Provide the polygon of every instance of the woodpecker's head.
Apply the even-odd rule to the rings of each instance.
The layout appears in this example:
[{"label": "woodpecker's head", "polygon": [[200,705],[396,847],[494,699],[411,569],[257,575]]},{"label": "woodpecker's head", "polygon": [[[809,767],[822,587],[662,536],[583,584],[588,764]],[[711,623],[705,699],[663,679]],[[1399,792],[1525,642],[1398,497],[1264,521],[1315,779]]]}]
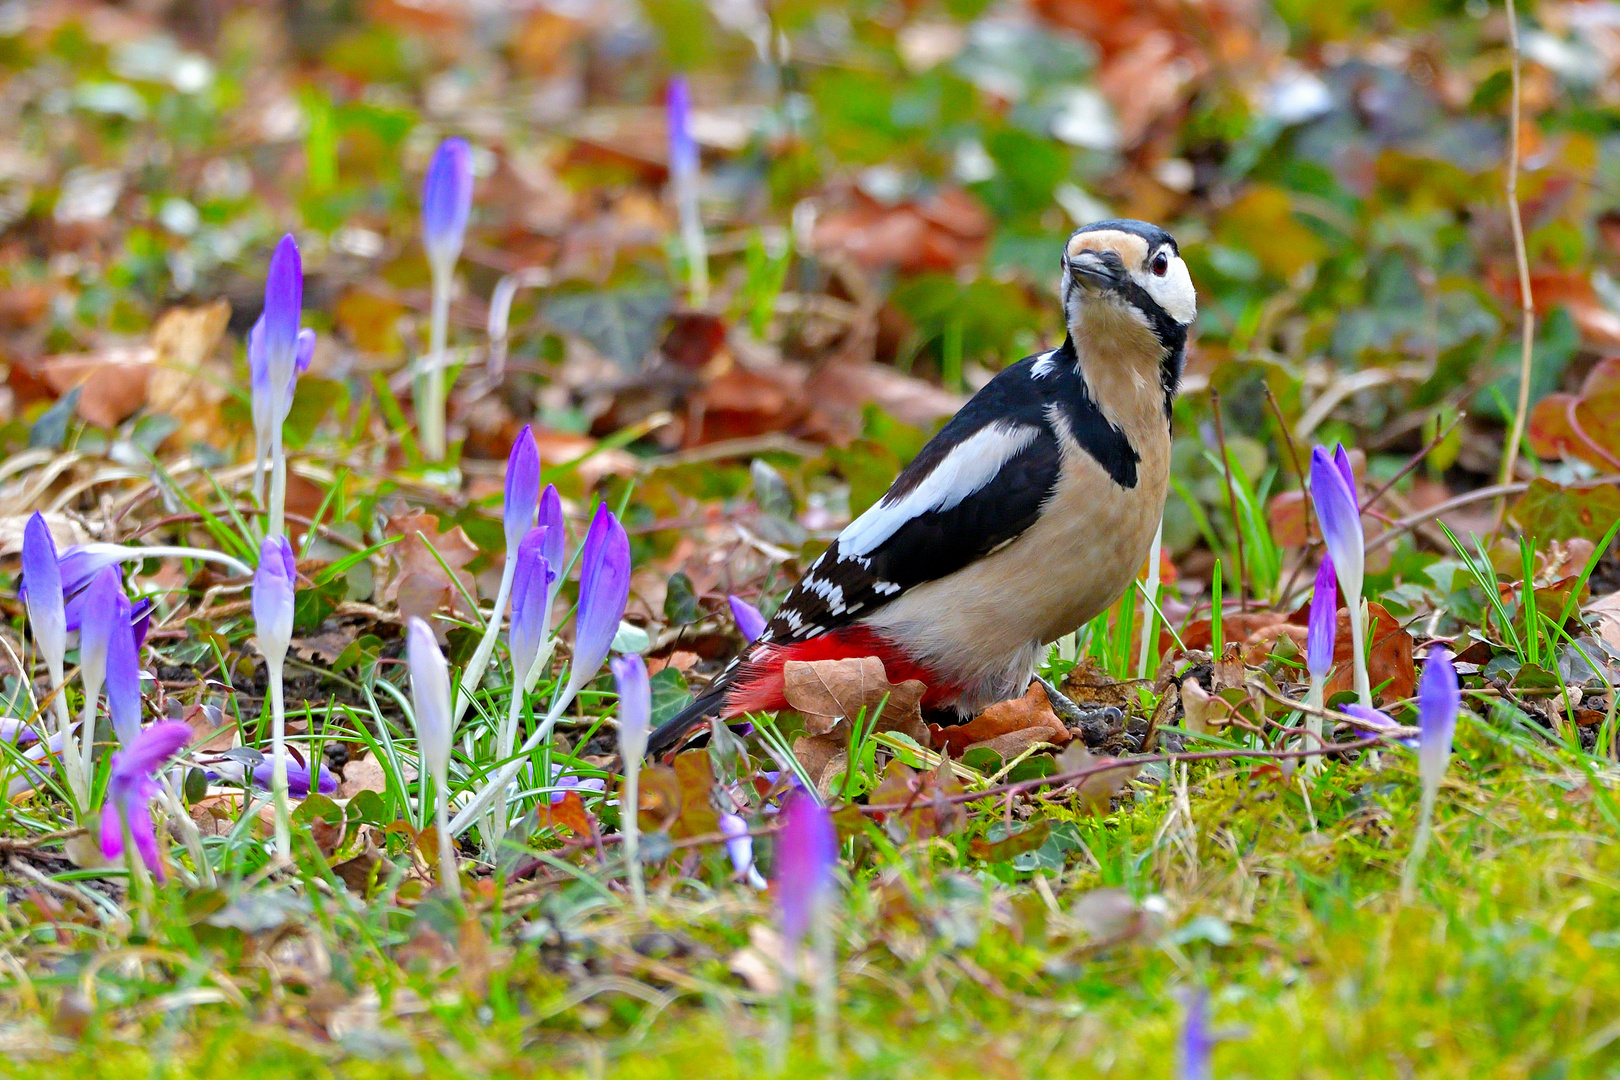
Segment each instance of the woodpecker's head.
[{"label": "woodpecker's head", "polygon": [[1078,229],[1068,240],[1062,257],[1062,296],[1068,328],[1076,334],[1093,317],[1126,314],[1152,332],[1165,350],[1178,353],[1185,344],[1187,329],[1196,316],[1196,294],[1175,240],[1161,227],[1136,220],[1118,219],[1095,222]]}]

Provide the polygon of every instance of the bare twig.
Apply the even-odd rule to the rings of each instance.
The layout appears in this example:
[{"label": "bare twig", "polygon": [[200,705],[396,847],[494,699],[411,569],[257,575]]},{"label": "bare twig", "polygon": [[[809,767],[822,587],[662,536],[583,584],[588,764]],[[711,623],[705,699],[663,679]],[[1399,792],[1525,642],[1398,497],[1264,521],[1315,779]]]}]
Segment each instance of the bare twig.
[{"label": "bare twig", "polygon": [[[1521,306],[1521,349],[1520,374],[1516,407],[1503,459],[1499,482],[1505,485],[1513,480],[1528,411],[1535,318],[1525,239],[1517,192],[1521,150],[1521,71],[1519,39],[1515,0],[1506,0],[1511,82],[1509,158],[1506,179],[1506,194],[1516,262]],[[1499,518],[1505,515],[1506,501],[1504,497],[1499,508]]]}]

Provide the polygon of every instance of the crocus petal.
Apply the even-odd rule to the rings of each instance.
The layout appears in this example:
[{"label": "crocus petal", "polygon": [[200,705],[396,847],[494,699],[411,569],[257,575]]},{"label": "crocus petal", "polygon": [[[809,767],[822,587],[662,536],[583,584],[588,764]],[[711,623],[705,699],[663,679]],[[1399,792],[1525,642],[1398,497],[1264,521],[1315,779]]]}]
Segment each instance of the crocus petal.
[{"label": "crocus petal", "polygon": [[1355,725],[1369,734],[1380,734],[1400,727],[1391,716],[1382,711],[1353,703],[1344,706],[1343,712],[1354,718]]},{"label": "crocus petal", "polygon": [[296,352],[302,306],[303,278],[299,248],[290,233],[281,239],[272,256],[266,283],[263,319],[263,347],[272,387],[282,385],[290,375]]},{"label": "crocus petal", "polygon": [[[310,793],[311,769],[289,756],[286,769],[289,798],[306,798]],[[254,766],[252,773],[253,787],[268,791],[273,790],[274,768],[274,759],[267,759]],[[332,772],[323,766],[319,768],[316,790],[319,794],[330,795],[337,791],[338,783]]]},{"label": "crocus petal", "polygon": [[131,782],[136,778],[149,777],[191,740],[192,728],[184,722],[164,720],[142,729],[127,747],[114,754],[111,767],[112,779],[121,782]]},{"label": "crocus petal", "polygon": [[1185,1015],[1178,1040],[1178,1080],[1211,1080],[1211,1056],[1215,1041],[1209,1030],[1207,993],[1200,988],[1187,994]]},{"label": "crocus petal", "polygon": [[[130,618],[131,604],[119,589],[113,599],[112,625],[108,636],[105,672],[109,716],[121,746],[130,748],[140,733],[141,711],[140,677],[138,651]],[[91,618],[86,618],[86,626],[90,626]]]},{"label": "crocus petal", "polygon": [[411,684],[411,694],[420,754],[431,775],[441,781],[447,772],[451,741],[451,691],[448,667],[429,625],[419,617],[412,617],[407,630],[407,655]]},{"label": "crocus petal", "polygon": [[473,190],[471,150],[466,141],[458,137],[442,141],[427,168],[422,195],[422,216],[423,238],[430,260],[441,265],[453,264],[459,256],[470,212]]},{"label": "crocus petal", "polygon": [[1337,616],[1337,579],[1331,556],[1324,556],[1316,576],[1309,613],[1306,656],[1308,672],[1315,677],[1325,677],[1333,665]]},{"label": "crocus petal", "polygon": [[728,595],[728,602],[734,617],[735,624],[740,634],[750,643],[758,639],[767,625],[767,621],[758,609],[735,595]]},{"label": "crocus petal", "polygon": [[274,421],[272,406],[274,395],[272,387],[270,364],[265,335],[265,318],[262,313],[250,330],[247,339],[247,357],[250,377],[251,409],[256,438],[260,445],[261,452],[268,448],[270,428]]},{"label": "crocus petal", "polygon": [[551,596],[553,601],[561,585],[561,576],[566,564],[566,552],[567,532],[560,496],[554,485],[548,484],[541,494],[538,505],[537,524],[548,531],[541,552],[556,575],[551,586]]},{"label": "crocus petal", "polygon": [[727,838],[725,844],[729,858],[733,866],[734,874],[745,877],[751,887],[763,888],[765,884],[754,864],[753,845],[746,821],[737,814],[724,814],[719,817],[720,828]]},{"label": "crocus petal", "polygon": [[279,658],[285,655],[291,639],[294,617],[296,562],[290,543],[284,535],[277,534],[265,537],[261,545],[259,563],[254,575],[252,606],[259,649],[267,657]]},{"label": "crocus petal", "polygon": [[1341,444],[1336,444],[1333,457],[1334,463],[1344,481],[1347,490],[1355,497],[1357,492],[1357,483],[1348,453],[1345,447]]},{"label": "crocus petal", "polygon": [[611,664],[619,700],[618,709],[618,739],[622,759],[627,763],[640,760],[645,755],[651,711],[649,679],[644,661],[639,655],[630,654],[612,659]]},{"label": "crocus petal", "polygon": [[1311,495],[1326,545],[1340,580],[1344,584],[1347,603],[1358,604],[1365,556],[1364,539],[1359,508],[1353,488],[1346,483],[1342,472],[1323,447],[1313,448],[1311,471]]},{"label": "crocus petal", "polygon": [[509,626],[509,643],[515,672],[525,677],[537,658],[549,632],[551,604],[551,586],[556,574],[542,553],[546,543],[547,528],[537,527],[529,531],[517,547],[512,593],[512,617]]},{"label": "crocus petal", "polygon": [[273,422],[282,424],[290,413],[296,394],[297,376],[305,372],[311,364],[316,343],[316,333],[313,329],[305,328],[299,331],[296,341],[292,370],[283,390],[283,395],[279,414]]},{"label": "crocus petal", "polygon": [[698,171],[699,159],[697,147],[690,130],[690,94],[686,78],[676,75],[668,84],[666,103],[669,147],[669,166],[672,177],[689,177]]},{"label": "crocus petal", "polygon": [[121,857],[124,849],[121,818],[119,806],[109,797],[102,807],[100,819],[99,844],[103,858],[109,861],[115,861]]},{"label": "crocus petal", "polygon": [[837,836],[829,813],[809,792],[796,788],[788,797],[781,816],[784,823],[776,841],[773,881],[781,931],[790,956],[794,953],[810,925],[816,910],[830,890],[833,882],[832,872],[837,853]]},{"label": "crocus petal", "polygon": [[137,653],[143,645],[145,637],[149,628],[153,606],[152,601],[148,598],[142,598],[133,605],[131,619],[131,629]]},{"label": "crocus petal", "polygon": [[539,485],[541,465],[538,449],[530,426],[525,425],[517,437],[510,452],[505,478],[503,517],[508,552],[514,552],[534,522],[539,498]]},{"label": "crocus petal", "polygon": [[37,512],[31,515],[24,527],[22,549],[22,573],[27,586],[25,597],[29,620],[37,646],[56,670],[61,668],[66,648],[67,623],[61,574],[54,542],[44,518]]},{"label": "crocus petal", "polygon": [[[87,695],[97,695],[105,683],[110,639],[116,636],[113,629],[118,622],[118,601],[123,595],[121,576],[111,566],[98,573],[81,595],[82,610],[90,613],[90,617],[82,619],[80,635],[80,659],[81,679]],[[128,622],[124,622],[126,635]]]},{"label": "crocus petal", "polygon": [[1418,690],[1419,725],[1420,729],[1419,750],[1420,772],[1423,783],[1428,786],[1437,785],[1445,772],[1449,761],[1461,698],[1458,677],[1448,650],[1443,645],[1435,644],[1428,653]]},{"label": "crocus petal", "polygon": [[156,795],[155,785],[148,787],[143,785],[137,797],[125,804],[126,819],[130,837],[136,852],[158,881],[163,882],[166,876],[160,853],[154,824],[150,810],[150,799]]},{"label": "crocus petal", "polygon": [[598,508],[583,545],[579,604],[575,630],[574,669],[569,681],[582,686],[582,680],[593,676],[606,658],[627,603],[630,577],[630,553],[627,535],[615,516],[603,505]]}]

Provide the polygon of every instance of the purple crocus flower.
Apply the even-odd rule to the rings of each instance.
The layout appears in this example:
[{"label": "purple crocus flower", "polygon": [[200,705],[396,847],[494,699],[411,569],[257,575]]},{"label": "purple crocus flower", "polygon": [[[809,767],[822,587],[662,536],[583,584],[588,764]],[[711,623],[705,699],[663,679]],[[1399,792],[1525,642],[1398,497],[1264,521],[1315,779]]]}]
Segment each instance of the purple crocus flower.
[{"label": "purple crocus flower", "polygon": [[553,602],[561,584],[561,575],[566,564],[567,529],[560,496],[554,485],[548,484],[542,492],[538,504],[537,525],[547,530],[541,552],[555,573],[550,589],[550,595]]},{"label": "purple crocus flower", "polygon": [[1436,644],[1429,650],[1418,689],[1420,776],[1425,789],[1431,792],[1437,788],[1449,762],[1461,698],[1458,677],[1449,652],[1444,645]]},{"label": "purple crocus flower", "polygon": [[766,628],[767,620],[757,608],[735,595],[728,595],[728,603],[733,614],[736,628],[749,644],[758,639]]},{"label": "purple crocus flower", "polygon": [[80,633],[80,676],[85,698],[86,730],[93,719],[96,703],[106,678],[110,641],[114,634],[117,601],[123,597],[121,577],[113,567],[104,567],[83,591],[83,605],[97,614],[83,623]]},{"label": "purple crocus flower", "polygon": [[445,799],[444,782],[447,775],[452,738],[450,708],[450,684],[447,664],[429,625],[419,617],[412,617],[407,630],[407,655],[411,684],[411,692],[419,752],[428,772],[440,786],[441,802]]},{"label": "purple crocus flower", "polygon": [[[1382,735],[1397,730],[1401,727],[1387,712],[1355,703],[1344,705],[1343,712],[1351,717],[1355,727],[1367,735]],[[1402,740],[1408,745],[1416,745],[1412,740]]]},{"label": "purple crocus flower", "polygon": [[783,826],[776,840],[773,881],[785,956],[791,965],[804,936],[834,886],[833,870],[837,855],[837,836],[829,813],[809,791],[796,787],[788,796],[781,814]]},{"label": "purple crocus flower", "polygon": [[293,377],[278,389],[273,380],[270,354],[265,330],[266,318],[262,313],[248,334],[247,354],[250,371],[253,422],[262,442],[267,444],[272,427],[283,422],[290,411],[295,395],[296,377],[306,372],[312,361],[317,338],[314,329],[302,328],[296,334],[291,372]]},{"label": "purple crocus flower", "polygon": [[[131,604],[119,588],[111,596],[111,610],[106,614],[112,625],[107,636],[105,674],[109,716],[120,745],[128,749],[139,735],[142,709],[138,649],[134,629],[130,624]],[[93,608],[87,605],[85,625],[87,629],[96,618]],[[86,739],[91,737],[87,726]],[[104,571],[108,576],[116,572]]]},{"label": "purple crocus flower", "polygon": [[1333,456],[1322,446],[1313,447],[1311,471],[1311,495],[1329,555],[1347,604],[1351,634],[1352,657],[1357,695],[1362,705],[1371,708],[1372,700],[1363,651],[1362,593],[1364,577],[1365,545],[1358,501],[1347,455],[1341,446]]},{"label": "purple crocus flower", "polygon": [[728,856],[732,864],[735,876],[742,878],[754,889],[762,890],[767,886],[755,865],[752,840],[746,820],[736,814],[722,814],[719,818],[720,828],[727,838],[725,842]]},{"label": "purple crocus flower", "polygon": [[1216,1041],[1208,1026],[1208,993],[1200,988],[1185,994],[1185,1013],[1178,1039],[1178,1080],[1212,1080],[1212,1051]]},{"label": "purple crocus flower", "polygon": [[24,593],[29,622],[36,644],[47,665],[54,690],[63,681],[67,626],[62,578],[53,537],[42,515],[35,511],[24,525],[22,548],[22,574],[28,586]]},{"label": "purple crocus flower", "polygon": [[672,177],[691,177],[697,173],[700,162],[698,150],[690,129],[690,94],[688,84],[684,76],[677,75],[670,80],[667,88],[666,103],[669,149],[669,166]]},{"label": "purple crocus flower", "polygon": [[290,643],[293,626],[296,582],[296,560],[290,543],[284,535],[271,535],[264,538],[261,547],[259,564],[254,576],[252,598],[252,605],[259,648],[264,655],[284,656]]},{"label": "purple crocus flower", "polygon": [[174,754],[187,744],[192,734],[190,726],[180,721],[161,721],[141,731],[130,745],[114,754],[101,818],[100,843],[102,855],[110,861],[123,856],[126,830],[142,860],[161,882],[165,876],[149,804],[161,791],[153,776]]},{"label": "purple crocus flower", "polygon": [[619,699],[618,710],[618,738],[621,755],[627,769],[632,761],[639,763],[645,753],[651,712],[649,677],[643,660],[639,655],[630,654],[612,659],[611,666]]},{"label": "purple crocus flower", "polygon": [[538,449],[529,425],[525,425],[515,440],[509,456],[505,477],[503,516],[507,550],[514,553],[534,522],[538,502],[541,465]]},{"label": "purple crocus flower", "polygon": [[262,313],[261,347],[272,387],[285,387],[290,380],[297,352],[302,307],[303,277],[300,252],[294,238],[288,233],[278,243],[272,255],[266,282],[264,308]]},{"label": "purple crocus flower", "polygon": [[1313,679],[1325,679],[1332,667],[1334,654],[1337,614],[1337,579],[1331,556],[1324,556],[1316,576],[1309,613],[1306,655],[1306,667]]},{"label": "purple crocus flower", "polygon": [[[295,759],[288,759],[286,767],[288,795],[293,798],[305,798],[311,793],[311,770],[309,766],[300,763]],[[274,761],[267,758],[252,769],[252,784],[262,790],[273,790]],[[336,777],[323,766],[319,766],[315,789],[320,795],[334,795],[339,787]]]},{"label": "purple crocus flower", "polygon": [[595,675],[605,660],[622,618],[628,598],[631,564],[628,538],[621,524],[604,503],[599,507],[583,544],[578,611],[575,630],[574,660],[570,683],[575,690]]},{"label": "purple crocus flower", "polygon": [[557,575],[542,552],[546,548],[548,528],[538,527],[529,530],[517,547],[512,593],[512,612],[509,630],[509,639],[516,682],[522,686],[525,682],[549,634],[551,585]]},{"label": "purple crocus flower", "polygon": [[429,164],[424,181],[422,196],[422,216],[423,242],[431,262],[447,269],[459,258],[470,213],[473,190],[472,159],[470,147],[463,138],[449,138],[441,142]]}]

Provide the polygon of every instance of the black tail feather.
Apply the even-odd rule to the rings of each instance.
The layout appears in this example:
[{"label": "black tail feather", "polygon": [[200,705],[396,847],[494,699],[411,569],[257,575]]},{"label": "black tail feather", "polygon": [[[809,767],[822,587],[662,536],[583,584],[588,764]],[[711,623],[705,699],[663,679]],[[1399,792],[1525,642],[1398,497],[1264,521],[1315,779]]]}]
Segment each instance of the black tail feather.
[{"label": "black tail feather", "polygon": [[648,739],[647,756],[656,760],[674,748],[686,734],[703,723],[708,718],[719,714],[729,686],[711,687],[698,696],[676,716],[665,722],[652,732]]}]

